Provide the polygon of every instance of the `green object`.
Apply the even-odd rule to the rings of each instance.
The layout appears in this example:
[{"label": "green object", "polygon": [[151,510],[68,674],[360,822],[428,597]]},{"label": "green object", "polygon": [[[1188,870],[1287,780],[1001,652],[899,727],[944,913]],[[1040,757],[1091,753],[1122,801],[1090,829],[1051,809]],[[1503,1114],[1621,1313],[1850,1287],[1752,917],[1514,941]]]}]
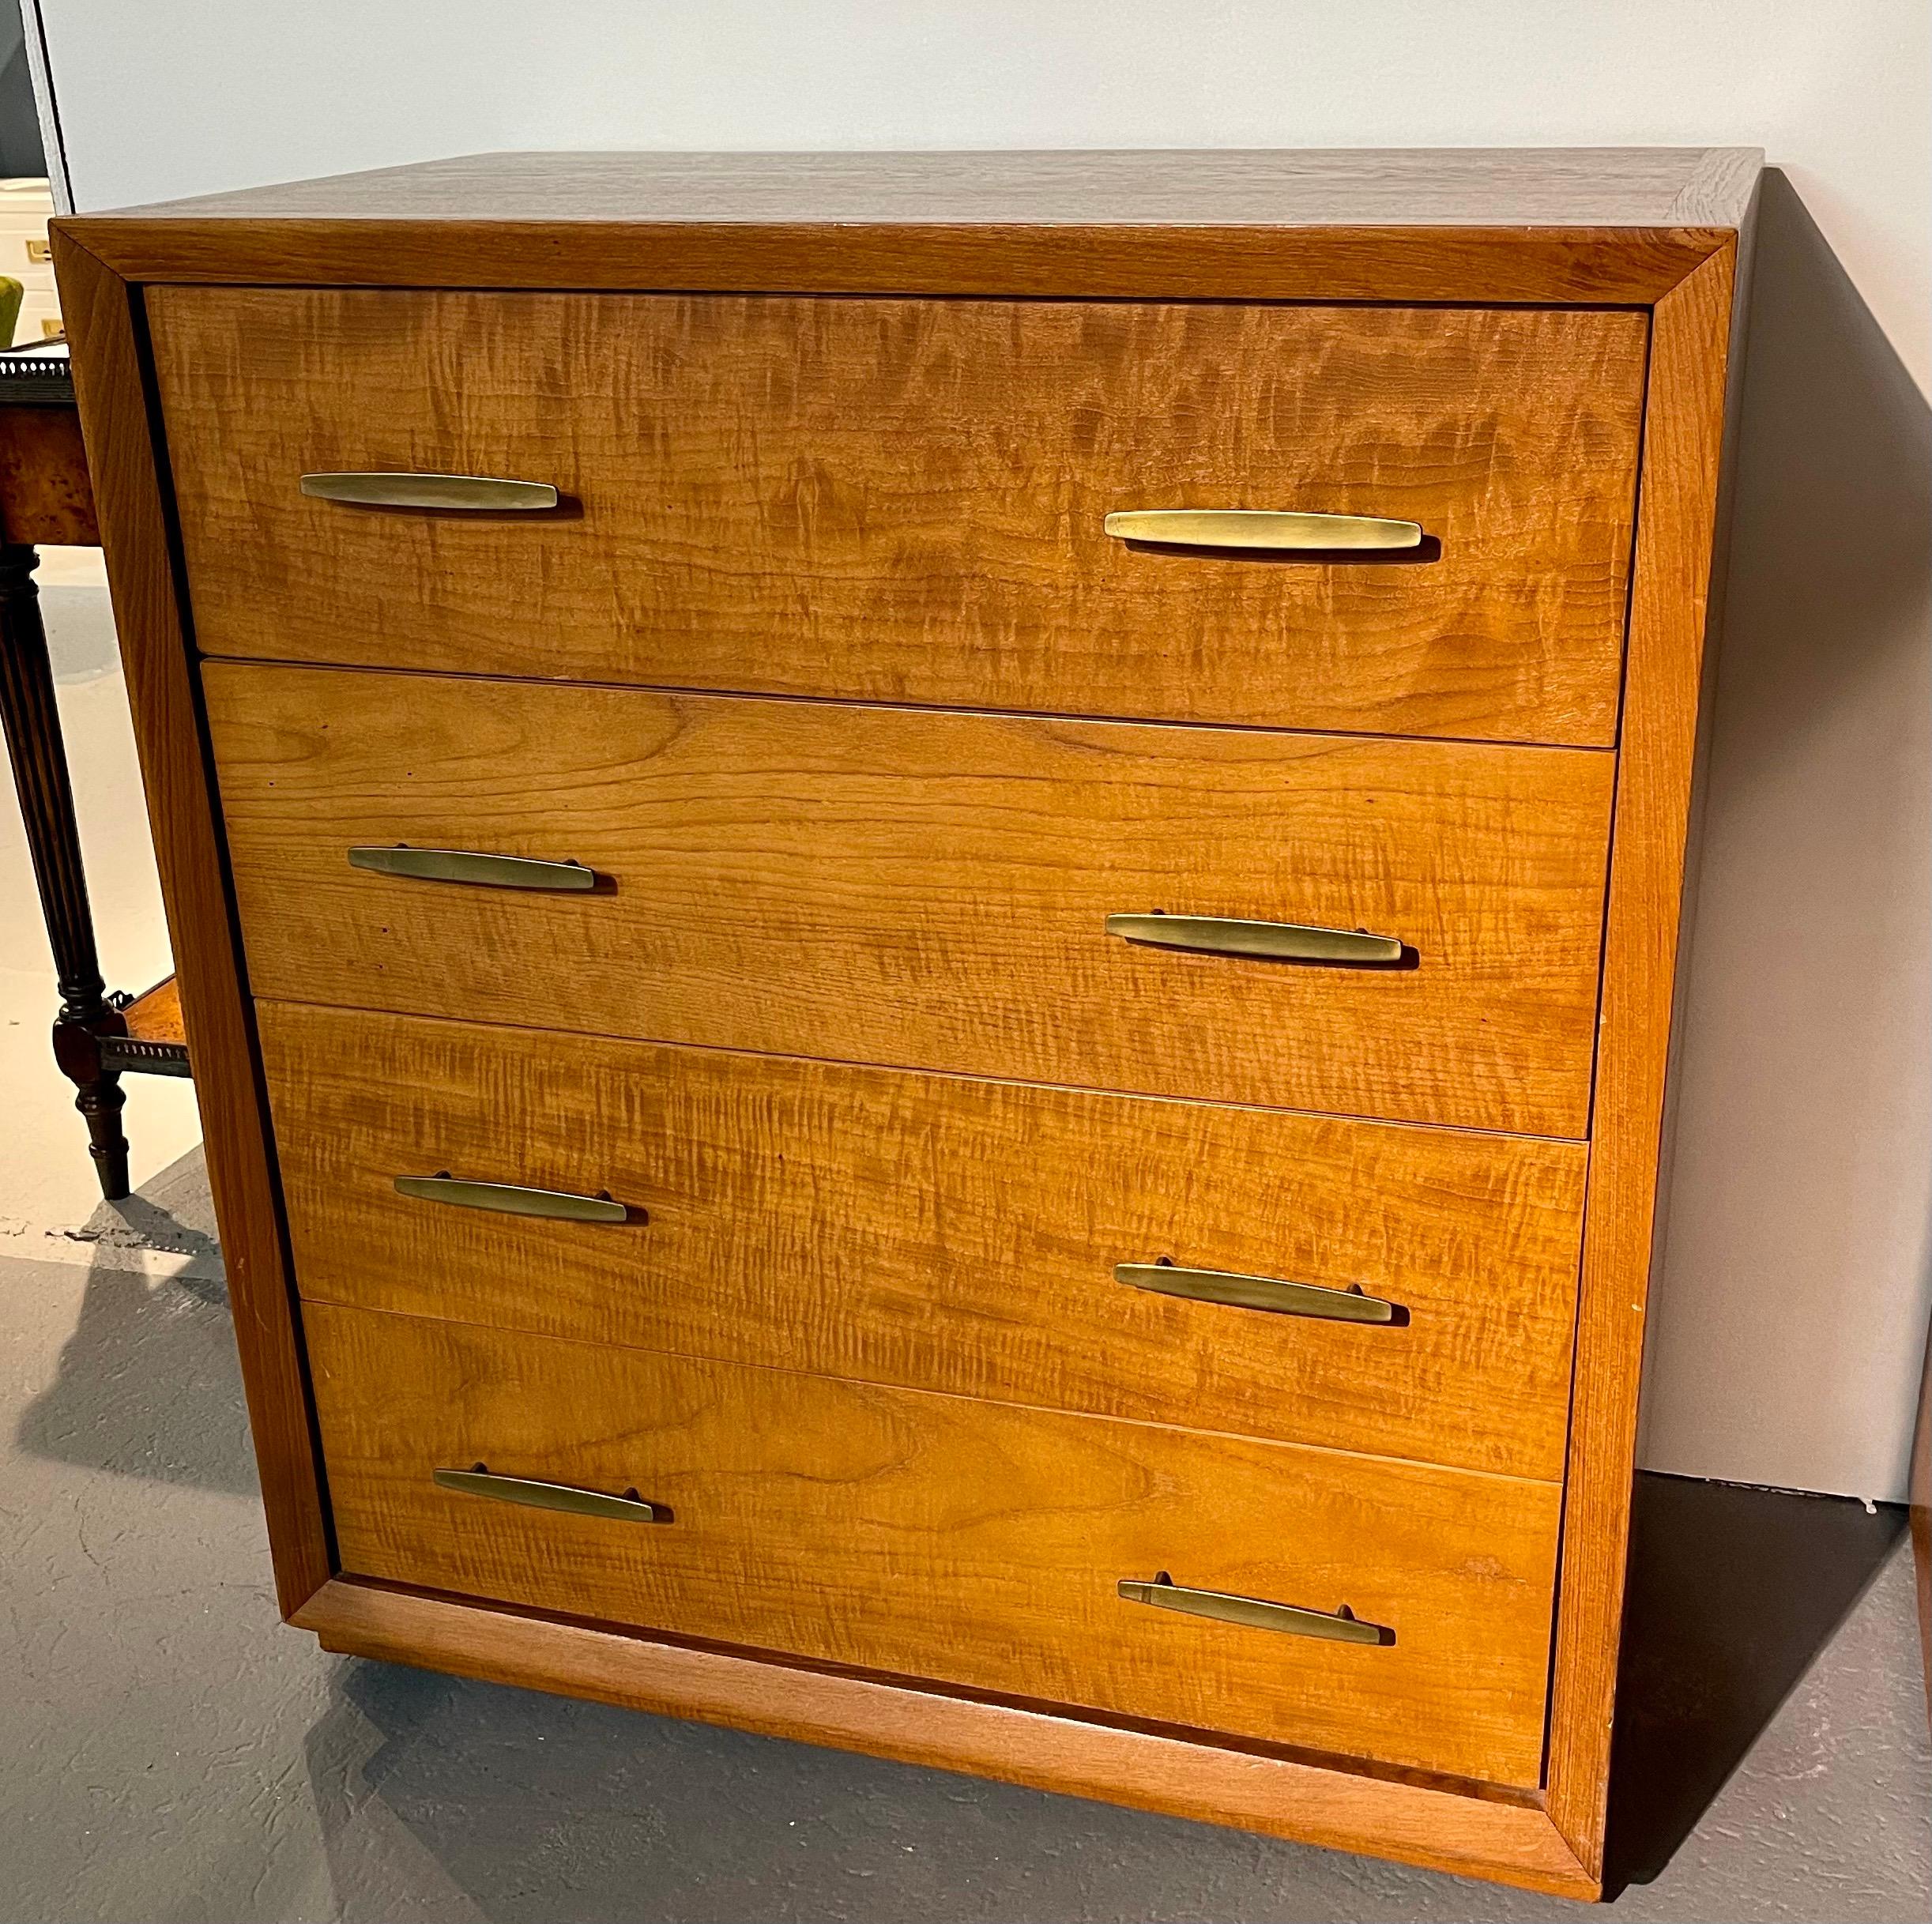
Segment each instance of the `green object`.
[{"label": "green object", "polygon": [[24,296],[24,284],[12,277],[0,276],[0,349],[14,345],[14,337]]}]

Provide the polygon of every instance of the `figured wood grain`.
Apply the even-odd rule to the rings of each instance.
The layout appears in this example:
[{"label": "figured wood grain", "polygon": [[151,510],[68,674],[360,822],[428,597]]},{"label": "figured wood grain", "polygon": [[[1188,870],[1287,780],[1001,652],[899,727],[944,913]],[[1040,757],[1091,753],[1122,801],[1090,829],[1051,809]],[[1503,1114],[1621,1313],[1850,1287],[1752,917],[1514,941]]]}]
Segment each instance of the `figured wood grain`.
[{"label": "figured wood grain", "polygon": [[99,546],[101,540],[90,484],[79,414],[75,408],[39,405],[9,405],[0,403],[0,538],[13,544]]},{"label": "figured wood grain", "polygon": [[[300,1289],[313,1299],[1539,1477],[1562,1476],[1584,1155],[1581,1146],[1331,1120],[269,1003],[257,1009]],[[1118,1284],[1114,1264],[1158,1259],[1369,1292],[1408,1312],[1400,1327],[1324,1321],[1178,1299]],[[648,1218],[616,1227],[436,1207],[397,1194],[395,1177],[445,1169],[474,1179],[615,1196]]]},{"label": "figured wood grain", "polygon": [[[1651,1210],[1647,1077],[1663,1072],[1639,1046],[1674,932],[1647,936],[1638,906],[1654,883],[1665,899],[1674,815],[1671,701],[1693,705],[1703,608],[1696,533],[1716,459],[1706,356],[1722,355],[1724,331],[1695,270],[1734,246],[1756,157],[1708,149],[1677,165],[1574,156],[1542,174],[1538,161],[1422,155],[1384,171],[1377,156],[1304,156],[1270,175],[1234,156],[1176,168],[1169,155],[1088,166],[1081,156],[1005,173],[973,157],[910,168],[774,161],[638,163],[654,176],[647,195],[625,163],[510,157],[128,218],[86,216],[56,232],[85,409],[115,413],[116,470],[137,511],[102,513],[131,674],[156,635],[179,648],[140,370],[127,278],[282,285],[436,287],[1370,303],[1661,304],[1647,424],[1646,520],[1635,563],[1628,782],[1621,793],[1605,1028],[1603,1125],[1596,1148],[1565,1578],[1547,1764],[1552,1822],[1538,1810],[1271,1753],[844,1676],[337,1580],[298,1601],[330,1565],[317,1466],[287,1423],[303,1393],[292,1327],[250,1282],[235,1293],[281,1598],[340,1647],[459,1670],[815,1738],[1587,1896],[1595,1889],[1629,1485],[1627,1436],[1644,1257],[1633,1219]],[[215,943],[227,905],[175,878],[171,852],[184,823],[213,847],[201,752],[177,687],[137,715],[145,759],[171,762],[155,803],[177,946]],[[259,1088],[240,1103],[237,1068],[205,1109],[224,1239],[251,1269],[274,1203],[267,1181],[235,1186],[233,1171],[267,1164]],[[776,217],[759,217],[758,198],[790,172],[813,176]],[[941,214],[945,197],[984,178],[992,200]],[[1561,197],[1619,182],[1594,209]],[[1641,1071],[1627,1104],[1614,1085],[1629,1060]]]},{"label": "figured wood grain", "polygon": [[[1559,1490],[1554,1485],[552,1339],[311,1303],[304,1308],[344,1572],[670,1632],[1524,1787],[1538,1781]],[[1355,1614],[1394,1632],[1387,1647],[1333,1643],[1186,1617],[1120,1599],[1116,1580],[1169,1570],[1178,1583]],[[524,1508],[439,1489],[431,1471],[484,1463],[492,1472],[641,1495],[672,1510],[670,1523],[643,1526]]]},{"label": "figured wood grain", "polygon": [[1656,311],[1608,905],[1596,1103],[1580,1294],[1577,1350],[1552,1711],[1549,1785],[1550,1816],[1589,1871],[1601,1873],[1645,1316],[1651,1255],[1708,603],[1710,596],[1735,257],[1727,250],[1683,284]]},{"label": "figured wood grain", "polygon": [[[150,299],[200,646],[205,653],[1117,716],[1602,744],[1614,737],[1647,321],[1629,312],[535,295],[161,288]],[[1146,506],[1290,508],[1414,520],[1426,533],[1423,559],[1324,561],[1150,549],[1108,537],[1106,514]],[[302,495],[299,474],[348,469],[485,473],[551,482],[578,505],[560,517],[376,513]]]},{"label": "figured wood grain", "polygon": [[[1155,727],[213,662],[203,674],[251,977],[261,996],[1122,1090],[1572,1136],[1586,1125],[1611,758],[1593,752]],[[1152,910],[1375,929],[1414,945],[1416,966],[1362,970],[1173,952],[1106,935],[1109,913]],[[347,864],[349,845],[398,842],[581,861],[606,879],[602,891],[544,895],[375,875]]]},{"label": "figured wood grain", "polygon": [[331,1576],[333,1567],[274,1180],[267,1113],[258,1081],[252,1030],[186,635],[176,599],[164,505],[144,389],[134,293],[65,236],[55,236],[55,264],[73,357],[75,382],[187,1035],[194,1052],[194,1077],[281,1608],[288,1616]]},{"label": "figured wood grain", "polygon": [[638,1633],[350,1579],[337,1579],[316,1595],[297,1619],[326,1649],[898,1759],[1402,1861],[1576,1898],[1599,1895],[1536,1802],[1508,1798],[1490,1787],[1367,1774],[1275,1747],[1212,1741],[1202,1734],[1077,1717],[1053,1706],[970,1696],[769,1660],[753,1654],[650,1639]]}]

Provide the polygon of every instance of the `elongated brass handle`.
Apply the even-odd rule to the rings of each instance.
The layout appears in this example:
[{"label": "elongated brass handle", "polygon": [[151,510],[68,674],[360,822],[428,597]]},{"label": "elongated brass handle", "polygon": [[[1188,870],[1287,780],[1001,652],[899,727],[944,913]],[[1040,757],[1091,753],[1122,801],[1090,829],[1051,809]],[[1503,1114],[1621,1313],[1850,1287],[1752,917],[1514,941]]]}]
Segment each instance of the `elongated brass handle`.
[{"label": "elongated brass handle", "polygon": [[1161,544],[1278,552],[1335,551],[1399,552],[1419,548],[1424,537],[1421,525],[1410,521],[1331,514],[1238,510],[1171,509],[1118,511],[1105,516],[1103,531],[1118,540]]},{"label": "elongated brass handle", "polygon": [[1231,918],[1150,913],[1116,913],[1105,917],[1105,932],[1132,942],[1177,950],[1265,958],[1385,965],[1402,960],[1403,943],[1395,937],[1324,927]]},{"label": "elongated brass handle", "polygon": [[1287,1604],[1177,1585],[1165,1570],[1151,1581],[1123,1579],[1117,1585],[1117,1594],[1124,1600],[1250,1627],[1319,1639],[1363,1645],[1392,1645],[1395,1640],[1393,1629],[1358,1620],[1346,1606],[1332,1613]]},{"label": "elongated brass handle", "polygon": [[596,872],[578,863],[511,857],[479,852],[404,846],[357,845],[347,849],[349,865],[374,872],[411,878],[547,892],[574,892],[593,890],[600,879]]},{"label": "elongated brass handle", "polygon": [[299,476],[299,491],[307,496],[345,504],[478,512],[527,512],[554,509],[559,503],[555,485],[513,479],[433,473],[389,472],[307,473]]},{"label": "elongated brass handle", "polygon": [[1114,1267],[1115,1279],[1128,1286],[1185,1298],[1293,1316],[1367,1323],[1388,1324],[1398,1320],[1397,1305],[1355,1289],[1343,1290],[1248,1275],[1154,1263],[1122,1262]]},{"label": "elongated brass handle", "polygon": [[466,1180],[442,1173],[431,1177],[397,1176],[394,1180],[397,1192],[412,1199],[510,1214],[587,1222],[610,1223],[641,1220],[641,1214],[610,1197],[547,1190],[521,1185]]},{"label": "elongated brass handle", "polygon": [[616,1495],[545,1481],[498,1474],[480,1464],[468,1470],[438,1468],[432,1473],[435,1484],[446,1489],[525,1507],[630,1522],[668,1523],[673,1519],[670,1509],[640,1497],[634,1489]]}]

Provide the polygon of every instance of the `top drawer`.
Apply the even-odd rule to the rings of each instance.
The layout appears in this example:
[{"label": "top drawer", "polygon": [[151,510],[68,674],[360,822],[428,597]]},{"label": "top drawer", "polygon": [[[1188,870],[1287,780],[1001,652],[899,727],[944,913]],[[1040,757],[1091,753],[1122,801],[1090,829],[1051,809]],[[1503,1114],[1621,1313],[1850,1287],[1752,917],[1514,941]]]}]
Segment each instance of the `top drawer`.
[{"label": "top drawer", "polygon": [[[199,647],[210,653],[1072,713],[1601,745],[1614,740],[1648,326],[1636,311],[155,288],[147,299]],[[1153,508],[1272,510],[1393,518],[1420,524],[1422,545],[1387,555],[1293,555],[1130,544],[1105,532],[1109,512]],[[553,484],[563,499],[551,512],[484,514],[347,506],[302,495],[303,473],[349,469],[481,474]]]}]

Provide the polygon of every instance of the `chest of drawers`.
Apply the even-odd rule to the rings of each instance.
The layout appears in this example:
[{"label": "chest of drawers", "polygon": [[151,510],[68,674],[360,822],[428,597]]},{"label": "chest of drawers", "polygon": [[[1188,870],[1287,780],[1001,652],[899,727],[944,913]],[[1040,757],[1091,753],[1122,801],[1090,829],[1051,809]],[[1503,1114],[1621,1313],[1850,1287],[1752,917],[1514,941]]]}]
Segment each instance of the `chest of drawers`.
[{"label": "chest of drawers", "polygon": [[193,1047],[284,1613],[330,1647],[940,1764],[1569,1892],[1599,1889],[1625,1540],[1735,301],[1754,155],[1638,153],[484,157],[62,223],[56,251]]}]

